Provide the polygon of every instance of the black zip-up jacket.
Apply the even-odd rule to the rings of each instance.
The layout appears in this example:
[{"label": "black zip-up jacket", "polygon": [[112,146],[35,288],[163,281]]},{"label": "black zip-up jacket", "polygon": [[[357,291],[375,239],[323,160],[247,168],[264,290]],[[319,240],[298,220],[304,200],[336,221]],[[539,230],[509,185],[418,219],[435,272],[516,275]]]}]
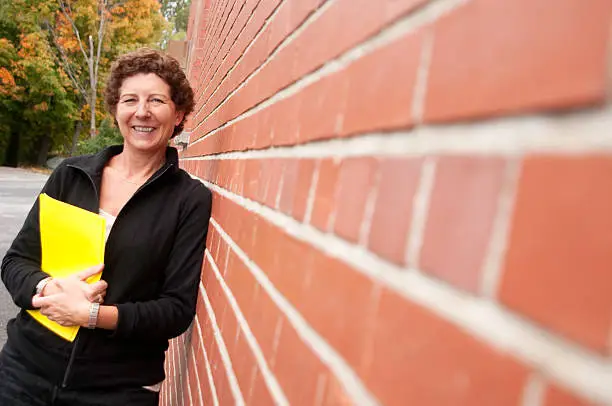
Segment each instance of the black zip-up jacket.
[{"label": "black zip-up jacket", "polygon": [[[58,386],[78,388],[102,388],[151,385],[164,380],[163,362],[169,339],[179,335],[187,329],[194,317],[198,288],[213,195],[204,185],[179,168],[177,150],[168,146],[165,165],[142,186],[125,205],[117,217],[107,241],[105,252],[105,267],[101,277],[109,284],[104,304],[118,306],[118,325],[115,331],[81,328],[74,343],[65,341],[39,324],[24,310],[33,308],[31,302],[37,283],[48,275],[40,270],[41,258],[38,199],[30,211],[23,226],[2,262],[2,279],[14,301],[22,310],[8,325],[8,344],[19,353],[29,368]],[[122,146],[113,146],[97,154],[66,159],[51,175],[43,189],[49,196],[96,213],[99,209],[99,193],[103,168],[112,156],[122,152]]]}]

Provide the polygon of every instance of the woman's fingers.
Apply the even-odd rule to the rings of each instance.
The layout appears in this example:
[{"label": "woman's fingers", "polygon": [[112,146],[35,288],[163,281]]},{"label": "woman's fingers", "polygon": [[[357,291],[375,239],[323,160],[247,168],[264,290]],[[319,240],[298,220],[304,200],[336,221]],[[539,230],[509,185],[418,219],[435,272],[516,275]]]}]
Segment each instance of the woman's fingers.
[{"label": "woman's fingers", "polygon": [[106,290],[109,285],[104,281],[99,281],[89,285],[89,291],[87,294],[87,298],[92,302],[96,302],[101,303],[103,299],[106,294]]},{"label": "woman's fingers", "polygon": [[102,272],[103,268],[104,268],[104,264],[100,264],[91,267],[87,269],[76,274],[77,278],[82,281],[84,281],[92,276],[93,276],[101,272]]}]

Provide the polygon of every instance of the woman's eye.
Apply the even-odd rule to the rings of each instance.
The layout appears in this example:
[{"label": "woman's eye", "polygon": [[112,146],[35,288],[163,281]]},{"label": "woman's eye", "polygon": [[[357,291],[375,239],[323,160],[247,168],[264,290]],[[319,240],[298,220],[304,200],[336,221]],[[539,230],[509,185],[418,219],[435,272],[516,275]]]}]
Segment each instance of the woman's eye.
[{"label": "woman's eye", "polygon": [[124,99],[123,102],[126,103],[132,103],[136,101],[136,99],[132,98],[127,98],[129,99]]},{"label": "woman's eye", "polygon": [[152,101],[153,103],[158,104],[164,103],[164,101],[158,98],[153,98]]}]

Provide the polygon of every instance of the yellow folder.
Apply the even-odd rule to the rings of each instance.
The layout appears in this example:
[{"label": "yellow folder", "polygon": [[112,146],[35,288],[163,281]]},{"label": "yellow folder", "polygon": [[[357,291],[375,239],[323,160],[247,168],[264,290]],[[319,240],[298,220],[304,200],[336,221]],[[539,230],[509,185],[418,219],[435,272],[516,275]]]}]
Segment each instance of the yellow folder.
[{"label": "yellow folder", "polygon": [[[52,198],[44,193],[39,198],[40,237],[42,252],[41,269],[55,278],[65,277],[104,262],[105,232],[105,219],[97,214]],[[73,342],[78,332],[79,326],[66,327],[50,320],[37,310],[27,310],[35,319],[50,330],[67,340]],[[99,280],[101,275],[97,274],[87,280],[88,284]]]}]

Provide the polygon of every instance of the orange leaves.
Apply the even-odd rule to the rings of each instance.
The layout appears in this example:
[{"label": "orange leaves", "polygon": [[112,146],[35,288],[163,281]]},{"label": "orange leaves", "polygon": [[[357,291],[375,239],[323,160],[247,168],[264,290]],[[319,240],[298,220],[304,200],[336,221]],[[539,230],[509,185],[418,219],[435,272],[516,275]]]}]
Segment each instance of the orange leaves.
[{"label": "orange leaves", "polygon": [[13,75],[6,68],[2,67],[0,67],[0,82],[3,86],[12,87],[16,86],[16,84]]},{"label": "orange leaves", "polygon": [[44,101],[34,106],[33,109],[35,111],[48,111],[49,107],[47,102]]}]

